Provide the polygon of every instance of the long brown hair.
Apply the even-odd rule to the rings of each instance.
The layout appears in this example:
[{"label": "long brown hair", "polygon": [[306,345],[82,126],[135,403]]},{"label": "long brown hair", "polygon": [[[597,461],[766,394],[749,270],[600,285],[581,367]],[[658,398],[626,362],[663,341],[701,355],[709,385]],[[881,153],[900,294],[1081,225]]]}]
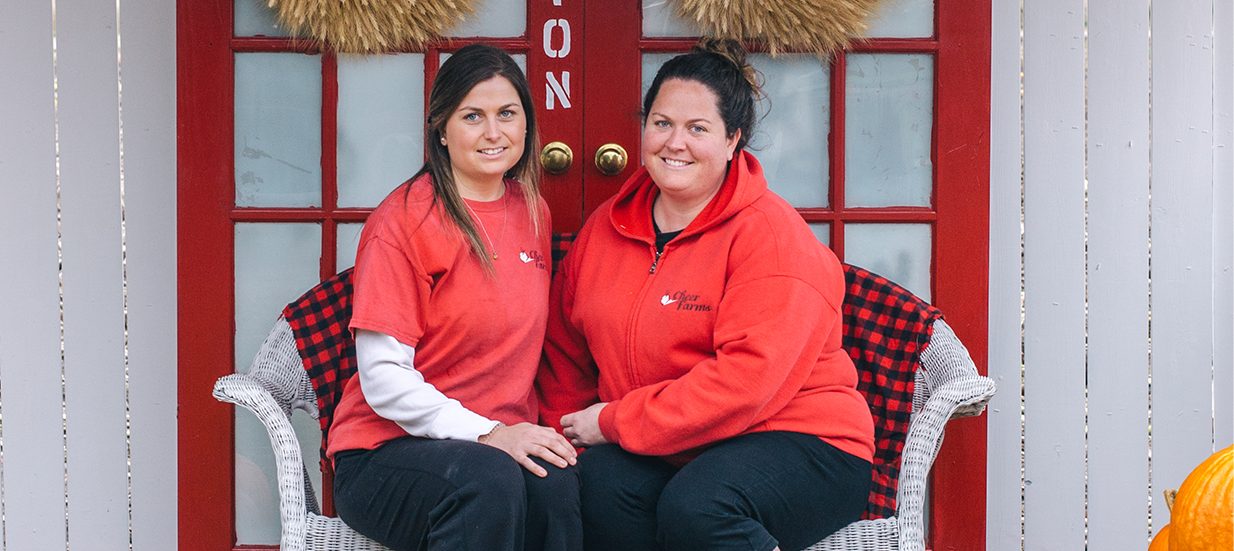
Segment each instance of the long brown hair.
[{"label": "long brown hair", "polygon": [[424,142],[427,150],[425,163],[413,177],[412,181],[424,174],[430,175],[434,192],[434,200],[460,231],[487,272],[493,274],[492,258],[487,246],[481,238],[455,183],[448,149],[441,142],[447,120],[475,85],[497,76],[505,78],[517,90],[526,118],[526,132],[522,156],[504,175],[518,182],[537,236],[540,236],[542,222],[539,206],[540,173],[538,129],[534,106],[527,81],[522,71],[508,54],[492,46],[476,44],[459,49],[442,65],[432,86],[427,110]]}]

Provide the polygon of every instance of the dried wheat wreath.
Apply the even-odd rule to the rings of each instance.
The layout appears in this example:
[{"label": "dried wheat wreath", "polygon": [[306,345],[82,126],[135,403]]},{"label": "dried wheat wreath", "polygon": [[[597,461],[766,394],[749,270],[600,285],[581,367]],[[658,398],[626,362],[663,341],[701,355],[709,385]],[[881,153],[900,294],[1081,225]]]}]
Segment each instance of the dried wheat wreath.
[{"label": "dried wheat wreath", "polygon": [[293,35],[306,37],[324,44],[341,53],[376,53],[420,48],[427,42],[440,37],[453,26],[475,13],[476,0],[268,0],[268,5],[276,10],[279,23]]},{"label": "dried wheat wreath", "polygon": [[[475,12],[477,0],[268,0],[269,6],[275,8],[280,23],[290,32],[328,45],[336,51],[346,53],[370,53],[420,48]],[[851,40],[860,36],[866,27],[865,23],[878,4],[878,0],[782,0],[774,2],[760,2],[753,0],[672,0],[678,15],[696,24],[701,35],[763,42],[773,55],[786,50],[814,52],[825,56],[845,47]]]},{"label": "dried wheat wreath", "polygon": [[876,9],[879,0],[783,0],[772,2],[762,2],[751,0],[675,0],[677,15],[695,23],[705,36],[763,42],[772,56],[786,50],[813,52],[824,57],[847,46],[850,41],[861,36],[866,28],[866,21]]}]

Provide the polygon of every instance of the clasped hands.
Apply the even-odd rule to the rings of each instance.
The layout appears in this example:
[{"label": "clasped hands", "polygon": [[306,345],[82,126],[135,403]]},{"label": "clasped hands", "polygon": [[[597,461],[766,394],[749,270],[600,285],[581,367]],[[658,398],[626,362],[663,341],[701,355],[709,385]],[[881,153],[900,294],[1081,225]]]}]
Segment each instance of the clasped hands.
[{"label": "clasped hands", "polygon": [[606,401],[592,405],[582,410],[564,416],[560,419],[565,437],[569,438],[572,445],[580,447],[587,447],[608,443],[600,429],[599,420],[600,413],[607,404]]},{"label": "clasped hands", "polygon": [[577,453],[575,447],[586,447],[607,443],[599,427],[598,416],[607,403],[597,403],[585,409],[561,417],[564,437],[549,428],[525,422],[510,426],[499,425],[489,433],[480,437],[479,442],[502,450],[530,472],[542,478],[547,476],[547,471],[530,458],[537,457],[559,468],[564,468],[577,462]]}]

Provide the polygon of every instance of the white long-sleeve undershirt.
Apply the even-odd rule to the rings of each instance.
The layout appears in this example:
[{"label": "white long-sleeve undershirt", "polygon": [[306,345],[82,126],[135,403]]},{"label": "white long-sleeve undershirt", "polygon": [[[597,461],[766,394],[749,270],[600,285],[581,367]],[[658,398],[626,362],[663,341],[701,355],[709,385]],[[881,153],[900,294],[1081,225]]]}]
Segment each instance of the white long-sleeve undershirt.
[{"label": "white long-sleeve undershirt", "polygon": [[396,423],[412,436],[436,439],[451,439],[475,441],[482,435],[488,434],[498,423],[468,409],[456,400],[450,398],[426,381],[423,376],[414,366],[415,349],[400,342],[391,336],[375,331],[357,330],[355,334],[358,374],[365,399],[377,414]]}]

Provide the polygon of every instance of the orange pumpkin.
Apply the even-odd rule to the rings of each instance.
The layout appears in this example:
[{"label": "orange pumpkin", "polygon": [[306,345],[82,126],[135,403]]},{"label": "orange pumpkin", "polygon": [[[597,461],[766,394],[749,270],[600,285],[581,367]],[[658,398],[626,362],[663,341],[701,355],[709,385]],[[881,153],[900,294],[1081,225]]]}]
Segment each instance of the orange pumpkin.
[{"label": "orange pumpkin", "polygon": [[1234,548],[1234,445],[1212,455],[1189,474],[1178,491],[1171,512],[1171,527],[1168,539],[1168,551],[1228,551]]},{"label": "orange pumpkin", "polygon": [[1171,526],[1168,524],[1163,527],[1153,539],[1148,547],[1148,551],[1169,551],[1169,535],[1171,531]]}]

